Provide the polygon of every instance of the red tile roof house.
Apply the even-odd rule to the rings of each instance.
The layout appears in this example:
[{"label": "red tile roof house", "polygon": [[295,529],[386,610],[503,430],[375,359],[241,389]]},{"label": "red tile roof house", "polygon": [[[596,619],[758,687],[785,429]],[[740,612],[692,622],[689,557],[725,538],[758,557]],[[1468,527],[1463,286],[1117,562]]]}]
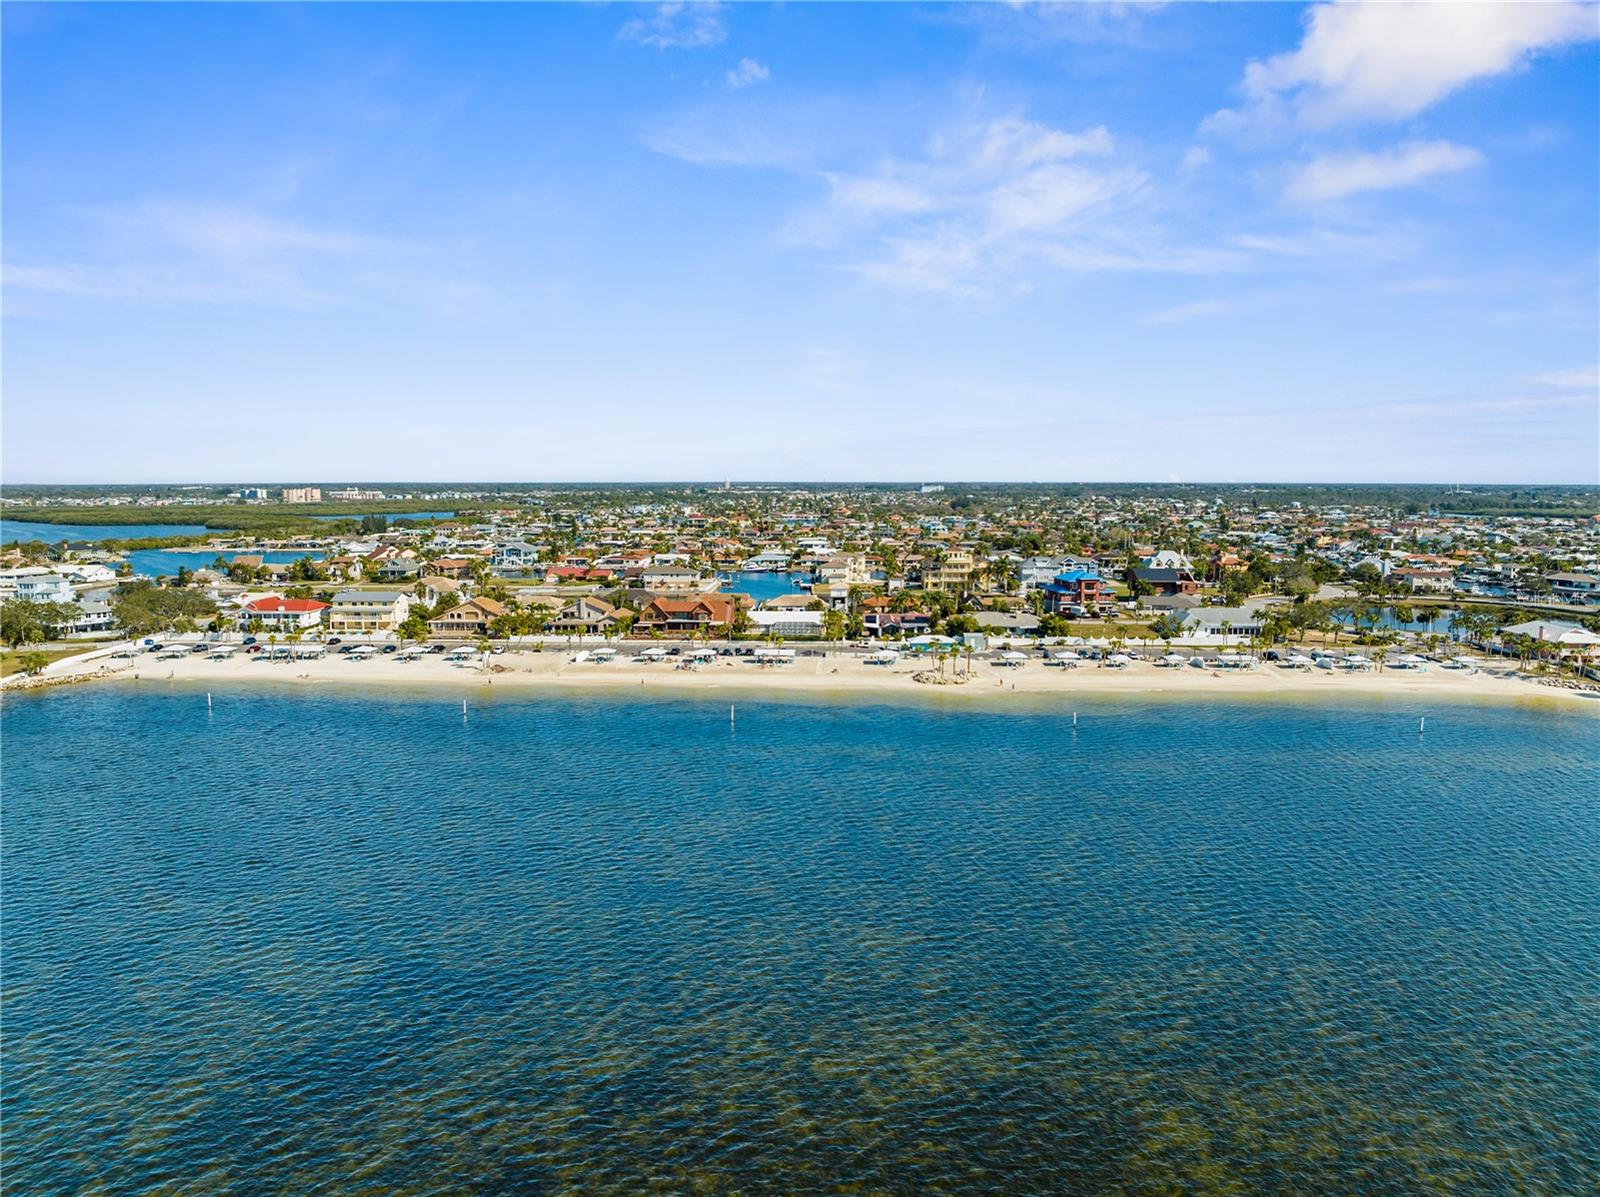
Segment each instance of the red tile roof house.
[{"label": "red tile roof house", "polygon": [[275,595],[269,595],[246,602],[241,611],[241,620],[248,624],[258,624],[264,628],[275,631],[302,630],[320,626],[325,612],[330,609],[330,604],[310,599],[290,599]]},{"label": "red tile roof house", "polygon": [[739,605],[733,595],[703,594],[685,598],[658,596],[650,600],[641,611],[633,626],[633,633],[637,635],[658,632],[666,634],[690,634],[709,631],[725,632],[732,624]]}]

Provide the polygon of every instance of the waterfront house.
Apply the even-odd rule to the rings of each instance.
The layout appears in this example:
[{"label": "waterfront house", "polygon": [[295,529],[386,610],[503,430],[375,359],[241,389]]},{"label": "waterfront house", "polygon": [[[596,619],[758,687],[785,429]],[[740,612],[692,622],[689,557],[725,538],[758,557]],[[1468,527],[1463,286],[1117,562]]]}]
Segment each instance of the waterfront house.
[{"label": "waterfront house", "polygon": [[1591,603],[1600,602],[1600,578],[1593,575],[1571,572],[1556,572],[1545,575],[1545,580],[1550,586],[1553,597],[1561,601],[1577,603]]},{"label": "waterfront house", "polygon": [[619,609],[608,602],[595,596],[584,596],[563,607],[558,616],[547,625],[549,631],[563,633],[592,634],[607,634],[615,628],[620,614]]},{"label": "waterfront house", "polygon": [[88,636],[110,631],[114,623],[112,604],[104,599],[86,600],[81,601],[77,612],[67,623],[57,626],[56,633],[71,636]]},{"label": "waterfront house", "polygon": [[481,597],[468,600],[428,621],[429,636],[440,638],[473,638],[487,636],[490,622],[506,613],[506,608],[496,600]]},{"label": "waterfront house", "polygon": [[982,632],[992,635],[1005,636],[1030,636],[1038,634],[1040,626],[1039,618],[1028,612],[1011,612],[985,611],[975,613],[974,618]]},{"label": "waterfront house", "polygon": [[1044,608],[1047,613],[1056,615],[1076,607],[1091,612],[1106,598],[1104,582],[1096,569],[1075,568],[1060,572],[1044,588]]},{"label": "waterfront house", "polygon": [[411,604],[410,596],[399,590],[358,590],[352,589],[335,593],[329,616],[330,631],[347,633],[380,633],[392,630],[408,616]]},{"label": "waterfront house", "polygon": [[1451,568],[1398,567],[1391,570],[1389,577],[1390,581],[1408,586],[1413,592],[1448,593],[1454,589],[1455,573]]},{"label": "waterfront house", "polygon": [[928,613],[911,611],[905,612],[869,611],[863,618],[863,626],[868,635],[881,638],[901,636],[910,637],[927,633],[931,626],[931,617]]},{"label": "waterfront house", "polygon": [[240,618],[247,626],[259,626],[266,630],[277,632],[304,630],[320,626],[331,604],[312,599],[291,599],[276,595],[268,595],[245,601],[240,608]]},{"label": "waterfront house", "polygon": [[83,584],[110,584],[116,581],[116,572],[106,565],[94,563],[68,563],[60,567],[62,573],[73,582]]},{"label": "waterfront house", "polygon": [[1262,630],[1261,611],[1238,607],[1203,607],[1190,610],[1183,614],[1181,638],[1188,640],[1214,640],[1231,637],[1249,638],[1260,634]]},{"label": "waterfront house", "polygon": [[33,602],[54,602],[71,603],[76,596],[70,580],[44,567],[23,567],[0,571],[0,598],[12,598]]},{"label": "waterfront house", "polygon": [[637,572],[630,570],[628,576],[630,583],[635,582],[649,591],[691,591],[699,588],[704,580],[700,571],[686,566],[670,564],[653,564],[639,568]]},{"label": "waterfront house", "polygon": [[737,612],[737,603],[733,596],[711,593],[685,597],[653,596],[643,607],[634,624],[635,634],[659,633],[673,635],[725,632],[730,628]]},{"label": "waterfront house", "polygon": [[754,629],[762,634],[789,639],[798,638],[821,638],[824,630],[824,612],[780,607],[754,610],[748,614]]}]

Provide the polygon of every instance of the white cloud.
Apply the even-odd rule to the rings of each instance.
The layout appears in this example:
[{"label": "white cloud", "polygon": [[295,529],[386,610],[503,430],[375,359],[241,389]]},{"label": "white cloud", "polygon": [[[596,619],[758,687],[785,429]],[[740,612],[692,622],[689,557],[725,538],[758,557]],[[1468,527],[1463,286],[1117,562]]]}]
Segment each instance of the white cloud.
[{"label": "white cloud", "polygon": [[1242,87],[1247,102],[1244,110],[1225,110],[1208,119],[1205,128],[1223,130],[1291,117],[1317,126],[1355,119],[1399,119],[1411,116],[1467,84],[1517,69],[1538,52],[1600,36],[1600,18],[1594,5],[1573,0],[1544,3],[1442,3],[1422,2],[1318,4],[1307,15],[1305,36],[1298,49],[1247,65]]},{"label": "white cloud", "polygon": [[1553,371],[1536,376],[1534,382],[1546,385],[1567,388],[1579,388],[1589,390],[1600,389],[1600,364],[1572,369]]},{"label": "white cloud", "polygon": [[769,67],[754,59],[746,57],[741,59],[736,67],[725,74],[728,86],[737,90],[765,81],[770,77]]},{"label": "white cloud", "polygon": [[1047,262],[1062,268],[1079,259],[1077,239],[1100,240],[1092,228],[1135,197],[1146,181],[1143,172],[1129,166],[1081,161],[1113,156],[1114,138],[1103,126],[1073,133],[1012,116],[964,125],[939,134],[924,157],[884,159],[868,172],[828,172],[829,194],[824,207],[801,224],[802,239],[855,247],[855,268],[870,279],[910,289],[969,294],[1016,284],[1018,273]]},{"label": "white cloud", "polygon": [[396,248],[389,241],[336,228],[308,225],[250,209],[229,206],[158,200],[120,211],[101,209],[91,213],[102,223],[135,238],[161,240],[196,254],[235,258],[255,258],[288,254],[373,254]]},{"label": "white cloud", "polygon": [[1237,310],[1237,304],[1233,301],[1217,299],[1192,302],[1153,312],[1144,317],[1142,322],[1151,325],[1159,325],[1185,323],[1197,319],[1228,314]]},{"label": "white cloud", "polygon": [[1211,150],[1203,146],[1191,146],[1186,152],[1182,160],[1182,170],[1191,171],[1203,168],[1211,163],[1213,158]]},{"label": "white cloud", "polygon": [[1390,189],[1411,185],[1437,175],[1458,172],[1481,164],[1484,156],[1475,149],[1444,141],[1407,143],[1381,151],[1318,157],[1297,170],[1292,177],[1286,191],[1287,198],[1307,202],[1318,202],[1338,199],[1359,192]]},{"label": "white cloud", "polygon": [[629,20],[617,31],[620,39],[660,48],[703,48],[719,44],[726,39],[726,31],[721,4],[707,0],[676,0],[657,6],[650,16]]}]

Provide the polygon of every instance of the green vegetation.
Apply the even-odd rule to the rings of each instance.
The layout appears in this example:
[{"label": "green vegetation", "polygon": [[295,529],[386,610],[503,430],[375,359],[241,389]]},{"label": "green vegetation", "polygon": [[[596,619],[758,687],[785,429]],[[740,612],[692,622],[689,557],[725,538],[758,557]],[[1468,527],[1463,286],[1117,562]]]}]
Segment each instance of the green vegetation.
[{"label": "green vegetation", "polygon": [[131,636],[145,636],[164,631],[197,631],[203,621],[209,621],[217,612],[216,605],[202,594],[188,589],[160,587],[142,581],[125,584],[113,606],[115,620]]},{"label": "green vegetation", "polygon": [[50,639],[57,627],[70,622],[77,616],[75,604],[51,602],[35,602],[24,599],[8,599],[0,603],[0,639],[13,648],[26,644],[40,643]]},{"label": "green vegetation", "polygon": [[[138,525],[202,525],[209,529],[245,532],[261,535],[277,532],[328,533],[337,530],[382,531],[374,517],[403,517],[431,507],[416,501],[313,504],[212,504],[185,506],[43,506],[7,509],[9,517],[30,522],[101,526]],[[314,516],[351,516],[349,522],[313,518]],[[136,547],[168,547],[155,544],[140,544]],[[408,521],[421,525],[437,521]]]},{"label": "green vegetation", "polygon": [[0,677],[20,672],[34,675],[53,662],[86,653],[100,647],[99,642],[85,642],[78,644],[0,653]]}]

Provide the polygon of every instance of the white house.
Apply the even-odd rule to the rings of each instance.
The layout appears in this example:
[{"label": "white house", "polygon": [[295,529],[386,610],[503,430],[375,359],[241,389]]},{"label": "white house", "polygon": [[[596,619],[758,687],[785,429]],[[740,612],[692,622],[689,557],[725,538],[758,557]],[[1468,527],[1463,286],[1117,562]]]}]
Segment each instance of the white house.
[{"label": "white house", "polygon": [[1232,637],[1246,638],[1260,634],[1262,627],[1260,611],[1238,607],[1200,607],[1181,612],[1184,617],[1181,633],[1181,639],[1215,641]]},{"label": "white house", "polygon": [[259,624],[266,629],[279,632],[309,629],[320,625],[329,604],[314,599],[291,599],[276,595],[268,595],[243,602],[239,617],[248,624]]},{"label": "white house", "polygon": [[773,635],[786,638],[817,638],[823,635],[824,613],[820,611],[781,609],[757,609],[748,613],[752,626],[763,635]]},{"label": "white house", "polygon": [[71,583],[67,578],[48,569],[34,566],[0,570],[0,598],[11,598],[37,602],[73,602],[76,596]]},{"label": "white house", "polygon": [[70,580],[79,583],[102,584],[114,583],[117,578],[115,571],[106,565],[95,563],[71,563],[62,565],[61,570]]},{"label": "white house", "polygon": [[1156,552],[1149,556],[1142,559],[1143,567],[1151,569],[1170,569],[1183,570],[1192,574],[1195,570],[1192,561],[1183,553],[1170,549],[1164,549]]}]

